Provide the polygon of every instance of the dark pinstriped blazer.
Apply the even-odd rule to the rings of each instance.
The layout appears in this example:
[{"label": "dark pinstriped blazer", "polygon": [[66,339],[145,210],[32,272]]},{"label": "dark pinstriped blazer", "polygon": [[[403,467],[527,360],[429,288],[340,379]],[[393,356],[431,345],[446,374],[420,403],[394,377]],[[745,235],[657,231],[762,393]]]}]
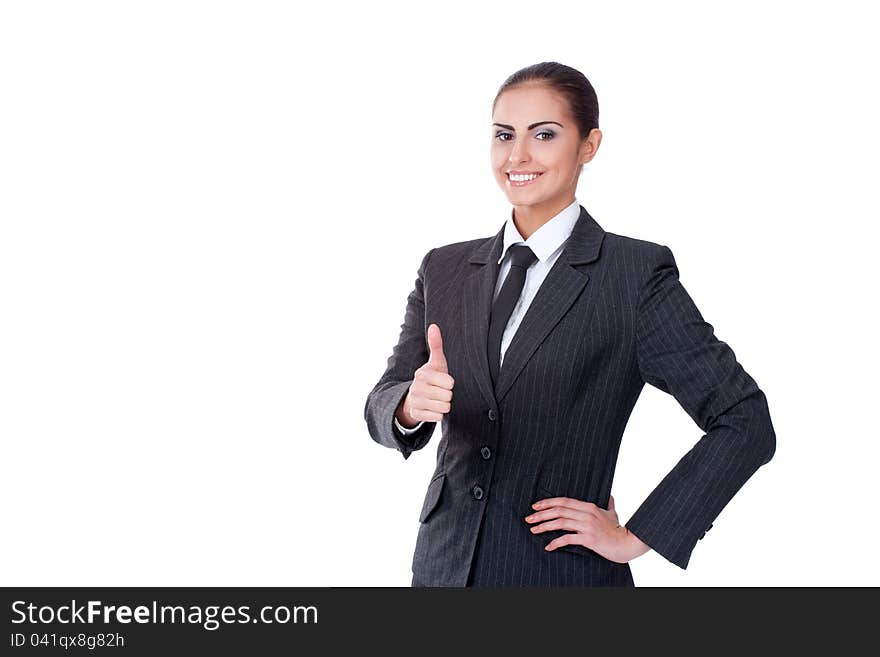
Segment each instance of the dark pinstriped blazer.
[{"label": "dark pinstriped blazer", "polygon": [[421,261],[414,289],[409,296],[400,336],[381,378],[367,397],[364,414],[370,436],[378,443],[399,450],[405,458],[428,443],[437,423],[425,423],[417,433],[404,437],[393,425],[394,412],[407,392],[416,369],[428,361],[427,326],[436,322],[441,329],[449,372],[455,381],[450,412],[444,416],[435,469],[424,498],[412,567],[414,584],[433,586],[633,586],[629,563],[616,563],[583,546],[570,545],[548,552],[543,547],[566,530],[532,534],[524,519],[536,499],[567,495],[607,508],[622,434],[645,382],[673,396],[705,434],[659,484],[625,524],[630,531],[672,563],[686,569],[693,548],[737,491],[775,453],[775,436],[765,396],[725,342],[718,340],[682,285],[672,252],[667,246],[606,232],[580,205],[580,216],[560,255],[528,309],[506,353],[496,389],[491,384],[487,354],[489,314],[503,241],[503,227],[495,236],[432,248]]}]

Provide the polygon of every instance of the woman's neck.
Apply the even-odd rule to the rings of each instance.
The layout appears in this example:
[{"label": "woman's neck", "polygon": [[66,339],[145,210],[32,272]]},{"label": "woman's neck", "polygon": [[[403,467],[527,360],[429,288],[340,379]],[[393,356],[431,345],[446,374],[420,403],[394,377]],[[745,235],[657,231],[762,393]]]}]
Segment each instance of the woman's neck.
[{"label": "woman's neck", "polygon": [[528,206],[514,206],[514,223],[521,236],[526,240],[542,226],[559,213],[574,201],[574,196],[568,199],[561,201],[549,201],[545,204]]}]

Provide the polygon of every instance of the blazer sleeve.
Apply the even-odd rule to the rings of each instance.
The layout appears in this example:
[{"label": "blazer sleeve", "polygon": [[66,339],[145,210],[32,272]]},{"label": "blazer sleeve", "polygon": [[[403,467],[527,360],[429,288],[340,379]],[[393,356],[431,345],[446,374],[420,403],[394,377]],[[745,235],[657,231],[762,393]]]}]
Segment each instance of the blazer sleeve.
[{"label": "blazer sleeve", "polygon": [[625,524],[631,532],[670,562],[685,570],[697,540],[702,539],[720,512],[756,470],[771,460],[775,452],[776,440],[765,395],[737,360],[731,347],[715,337],[713,326],[705,321],[679,279],[679,272],[671,250],[665,245],[651,251],[639,295],[637,315],[637,361],[642,380],[673,396],[705,434],[665,477]]},{"label": "blazer sleeve", "polygon": [[425,276],[428,262],[434,249],[431,249],[424,257],[419,268],[413,291],[409,294],[403,323],[397,345],[393,349],[384,373],[367,397],[364,414],[369,433],[374,441],[387,447],[397,449],[406,460],[413,451],[423,448],[427,444],[438,422],[422,422],[413,432],[404,434],[395,427],[394,418],[397,408],[408,392],[416,370],[427,362],[429,355],[427,340],[427,327],[425,323]]}]

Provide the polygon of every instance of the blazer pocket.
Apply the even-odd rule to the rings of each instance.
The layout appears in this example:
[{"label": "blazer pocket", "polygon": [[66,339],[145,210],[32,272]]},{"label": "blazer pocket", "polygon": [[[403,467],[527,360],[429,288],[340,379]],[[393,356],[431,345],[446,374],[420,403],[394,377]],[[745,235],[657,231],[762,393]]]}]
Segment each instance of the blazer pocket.
[{"label": "blazer pocket", "polygon": [[446,477],[444,472],[437,475],[433,478],[429,484],[421,512],[419,518],[419,522],[423,523],[427,521],[429,517],[440,501],[442,492]]},{"label": "blazer pocket", "polygon": [[537,501],[537,499],[556,496],[553,491],[556,490],[554,472],[552,468],[549,468],[542,471],[537,480],[535,486],[535,492],[533,501]]}]

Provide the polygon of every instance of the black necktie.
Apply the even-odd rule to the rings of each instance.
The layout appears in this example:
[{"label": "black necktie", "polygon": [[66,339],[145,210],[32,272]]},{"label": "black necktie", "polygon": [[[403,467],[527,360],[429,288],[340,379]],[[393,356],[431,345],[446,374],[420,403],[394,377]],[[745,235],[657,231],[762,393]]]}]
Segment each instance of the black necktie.
[{"label": "black necktie", "polygon": [[511,263],[510,269],[492,308],[488,336],[488,357],[493,384],[497,384],[500,365],[500,356],[502,337],[512,312],[518,301],[526,278],[526,270],[538,259],[530,247],[523,244],[517,244],[510,247],[509,251]]}]

